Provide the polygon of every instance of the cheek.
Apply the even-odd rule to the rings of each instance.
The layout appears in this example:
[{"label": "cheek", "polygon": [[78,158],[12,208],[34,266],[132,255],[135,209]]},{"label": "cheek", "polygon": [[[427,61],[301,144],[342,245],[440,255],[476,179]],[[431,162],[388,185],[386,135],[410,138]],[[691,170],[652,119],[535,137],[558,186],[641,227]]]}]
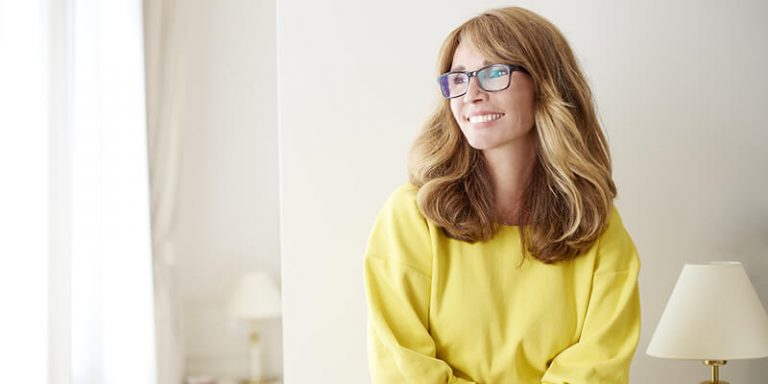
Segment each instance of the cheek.
[{"label": "cheek", "polygon": [[522,98],[521,103],[525,109],[525,116],[532,121],[534,120],[536,104],[535,99],[534,92],[531,85],[531,88],[528,92],[526,92]]},{"label": "cheek", "polygon": [[534,108],[534,104],[532,98],[525,96],[517,97],[513,98],[508,101],[510,106],[512,106],[511,111],[516,115],[516,119],[519,123],[527,125],[533,122],[535,113]]},{"label": "cheek", "polygon": [[535,105],[533,101],[530,101],[528,105],[527,114],[528,121],[529,125],[533,126],[535,123],[535,115],[536,117]]},{"label": "cheek", "polygon": [[461,126],[460,110],[459,103],[457,103],[454,98],[450,103],[450,107],[451,109],[452,115],[455,121]]}]

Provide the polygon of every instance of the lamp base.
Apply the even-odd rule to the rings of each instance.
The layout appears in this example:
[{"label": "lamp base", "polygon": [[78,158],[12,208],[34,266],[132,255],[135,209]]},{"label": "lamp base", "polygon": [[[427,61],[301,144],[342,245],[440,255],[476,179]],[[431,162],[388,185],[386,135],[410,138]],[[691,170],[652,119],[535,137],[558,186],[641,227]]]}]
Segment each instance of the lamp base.
[{"label": "lamp base", "polygon": [[719,379],[719,367],[726,364],[728,362],[724,360],[704,360],[703,363],[711,368],[711,379],[706,381],[701,382],[700,384],[730,384],[727,382]]}]

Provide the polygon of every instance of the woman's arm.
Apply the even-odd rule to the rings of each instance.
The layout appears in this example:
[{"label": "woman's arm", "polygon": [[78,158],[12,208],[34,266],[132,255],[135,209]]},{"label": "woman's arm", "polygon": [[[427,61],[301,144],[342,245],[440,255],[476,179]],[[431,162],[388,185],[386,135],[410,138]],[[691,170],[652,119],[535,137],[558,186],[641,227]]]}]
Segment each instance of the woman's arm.
[{"label": "woman's arm", "polygon": [[629,382],[629,367],[638,343],[640,327],[640,306],[637,279],[640,266],[638,257],[634,244],[624,228],[615,207],[611,221],[598,243],[598,255],[586,317],[579,341],[561,352],[553,359],[542,380],[546,384],[590,384],[597,383],[622,384]]},{"label": "woman's arm", "polygon": [[428,319],[431,285],[431,250],[429,230],[426,221],[419,213],[415,200],[415,187],[407,186],[399,189],[392,195],[378,217],[370,238],[365,257],[365,283],[369,314],[368,326],[369,362],[372,383],[464,384],[473,382],[456,377],[448,363],[437,358],[435,344],[428,330]]}]

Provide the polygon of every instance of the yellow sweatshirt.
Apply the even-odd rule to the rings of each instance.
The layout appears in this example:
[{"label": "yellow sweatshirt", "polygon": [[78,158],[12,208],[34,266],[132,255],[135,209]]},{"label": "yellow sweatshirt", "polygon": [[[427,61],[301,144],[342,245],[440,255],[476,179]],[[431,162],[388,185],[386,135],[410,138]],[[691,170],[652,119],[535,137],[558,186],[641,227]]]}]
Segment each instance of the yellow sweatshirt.
[{"label": "yellow sweatshirt", "polygon": [[627,383],[630,363],[638,342],[640,322],[640,312],[637,279],[640,266],[635,247],[614,207],[607,229],[589,251],[573,260],[547,265],[529,256],[522,259],[519,227],[507,226],[490,241],[472,244],[448,238],[441,229],[421,216],[416,203],[416,187],[407,183],[392,194],[376,220],[365,255],[365,282],[369,313],[368,339],[370,372],[373,384],[502,383],[565,383],[576,384]]}]

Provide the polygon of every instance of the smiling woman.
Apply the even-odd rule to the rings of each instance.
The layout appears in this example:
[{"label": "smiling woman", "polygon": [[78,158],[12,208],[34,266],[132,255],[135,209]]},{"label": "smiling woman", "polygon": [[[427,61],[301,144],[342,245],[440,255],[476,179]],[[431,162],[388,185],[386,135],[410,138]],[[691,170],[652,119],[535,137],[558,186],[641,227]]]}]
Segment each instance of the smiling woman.
[{"label": "smiling woman", "polygon": [[629,366],[639,339],[640,314],[637,281],[640,259],[613,203],[616,191],[611,175],[609,151],[591,100],[591,92],[567,42],[557,28],[537,14],[519,7],[491,10],[464,23],[448,35],[441,51],[439,85],[445,101],[438,107],[416,141],[411,155],[410,182],[394,191],[376,221],[366,250],[365,275],[369,314],[369,360],[374,383],[627,383]]}]

